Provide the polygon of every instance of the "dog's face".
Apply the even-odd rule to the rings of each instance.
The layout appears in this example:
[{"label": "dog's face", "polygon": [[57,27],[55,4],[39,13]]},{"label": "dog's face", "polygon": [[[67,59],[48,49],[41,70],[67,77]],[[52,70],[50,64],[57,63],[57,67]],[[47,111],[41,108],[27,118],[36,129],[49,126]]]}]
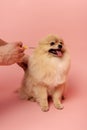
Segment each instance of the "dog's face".
[{"label": "dog's face", "polygon": [[40,51],[44,51],[42,52],[47,53],[53,56],[56,56],[61,58],[64,54],[66,52],[66,48],[64,44],[64,41],[56,36],[52,35],[49,36],[45,38],[45,39],[40,42],[39,47],[41,48],[38,48],[42,50]]}]

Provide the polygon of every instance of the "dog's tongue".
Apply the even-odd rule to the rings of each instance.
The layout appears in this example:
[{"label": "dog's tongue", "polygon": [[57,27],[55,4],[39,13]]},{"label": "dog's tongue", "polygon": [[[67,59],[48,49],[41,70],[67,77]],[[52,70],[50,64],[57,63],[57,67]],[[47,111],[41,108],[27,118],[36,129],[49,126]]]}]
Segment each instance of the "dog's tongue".
[{"label": "dog's tongue", "polygon": [[62,52],[61,51],[57,51],[57,56],[60,57],[62,56]]}]

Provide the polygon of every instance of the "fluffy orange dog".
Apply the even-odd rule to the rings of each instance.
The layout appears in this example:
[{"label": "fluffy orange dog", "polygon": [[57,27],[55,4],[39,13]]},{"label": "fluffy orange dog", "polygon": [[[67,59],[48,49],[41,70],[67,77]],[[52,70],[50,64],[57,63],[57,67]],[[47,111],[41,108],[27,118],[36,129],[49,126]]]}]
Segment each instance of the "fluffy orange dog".
[{"label": "fluffy orange dog", "polygon": [[40,42],[38,46],[33,53],[27,60],[28,60],[28,68],[26,69],[22,85],[20,92],[21,98],[27,99],[31,99],[32,98],[39,103],[42,110],[42,111],[46,111],[49,110],[48,100],[48,96],[51,96],[54,104],[57,109],[62,109],[63,107],[61,100],[65,90],[65,86],[68,72],[70,67],[70,56],[64,43],[63,40],[54,35],[50,35],[41,41]]}]

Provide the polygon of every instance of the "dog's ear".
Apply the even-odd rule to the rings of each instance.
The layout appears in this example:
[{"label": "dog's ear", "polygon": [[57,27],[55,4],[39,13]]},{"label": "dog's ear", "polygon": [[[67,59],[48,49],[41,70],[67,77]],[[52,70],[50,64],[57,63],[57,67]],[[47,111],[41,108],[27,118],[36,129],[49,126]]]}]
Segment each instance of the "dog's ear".
[{"label": "dog's ear", "polygon": [[29,57],[30,56],[26,55],[22,58],[21,62],[17,63],[20,67],[22,67],[24,71],[26,71],[28,67],[28,61]]},{"label": "dog's ear", "polygon": [[0,40],[0,46],[6,45],[7,43],[7,42],[1,39]]}]

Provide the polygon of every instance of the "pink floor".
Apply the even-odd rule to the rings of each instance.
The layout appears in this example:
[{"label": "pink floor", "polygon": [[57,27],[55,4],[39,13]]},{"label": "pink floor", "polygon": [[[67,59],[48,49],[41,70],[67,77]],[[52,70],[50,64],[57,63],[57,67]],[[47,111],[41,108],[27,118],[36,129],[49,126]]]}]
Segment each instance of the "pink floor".
[{"label": "pink floor", "polygon": [[[54,108],[53,103],[50,104],[50,110],[47,112],[42,112],[38,104],[33,102],[25,101],[20,100],[19,96],[13,92],[20,86],[20,84],[23,76],[23,72],[21,68],[15,64],[11,66],[1,66],[0,69],[0,130],[87,130],[87,48],[87,0],[70,0],[72,1],[66,0],[42,0],[44,1],[38,0],[16,0],[18,1],[12,0],[0,0],[0,37],[7,41],[11,42],[13,41],[20,40],[24,42],[24,44],[31,46],[35,46],[38,40],[50,33],[54,34],[58,34],[58,35],[63,37],[70,50],[72,61],[71,68],[68,81],[69,87],[67,97],[65,101],[63,102],[64,106],[64,110],[58,110]],[[28,49],[25,53],[31,53]]]}]

